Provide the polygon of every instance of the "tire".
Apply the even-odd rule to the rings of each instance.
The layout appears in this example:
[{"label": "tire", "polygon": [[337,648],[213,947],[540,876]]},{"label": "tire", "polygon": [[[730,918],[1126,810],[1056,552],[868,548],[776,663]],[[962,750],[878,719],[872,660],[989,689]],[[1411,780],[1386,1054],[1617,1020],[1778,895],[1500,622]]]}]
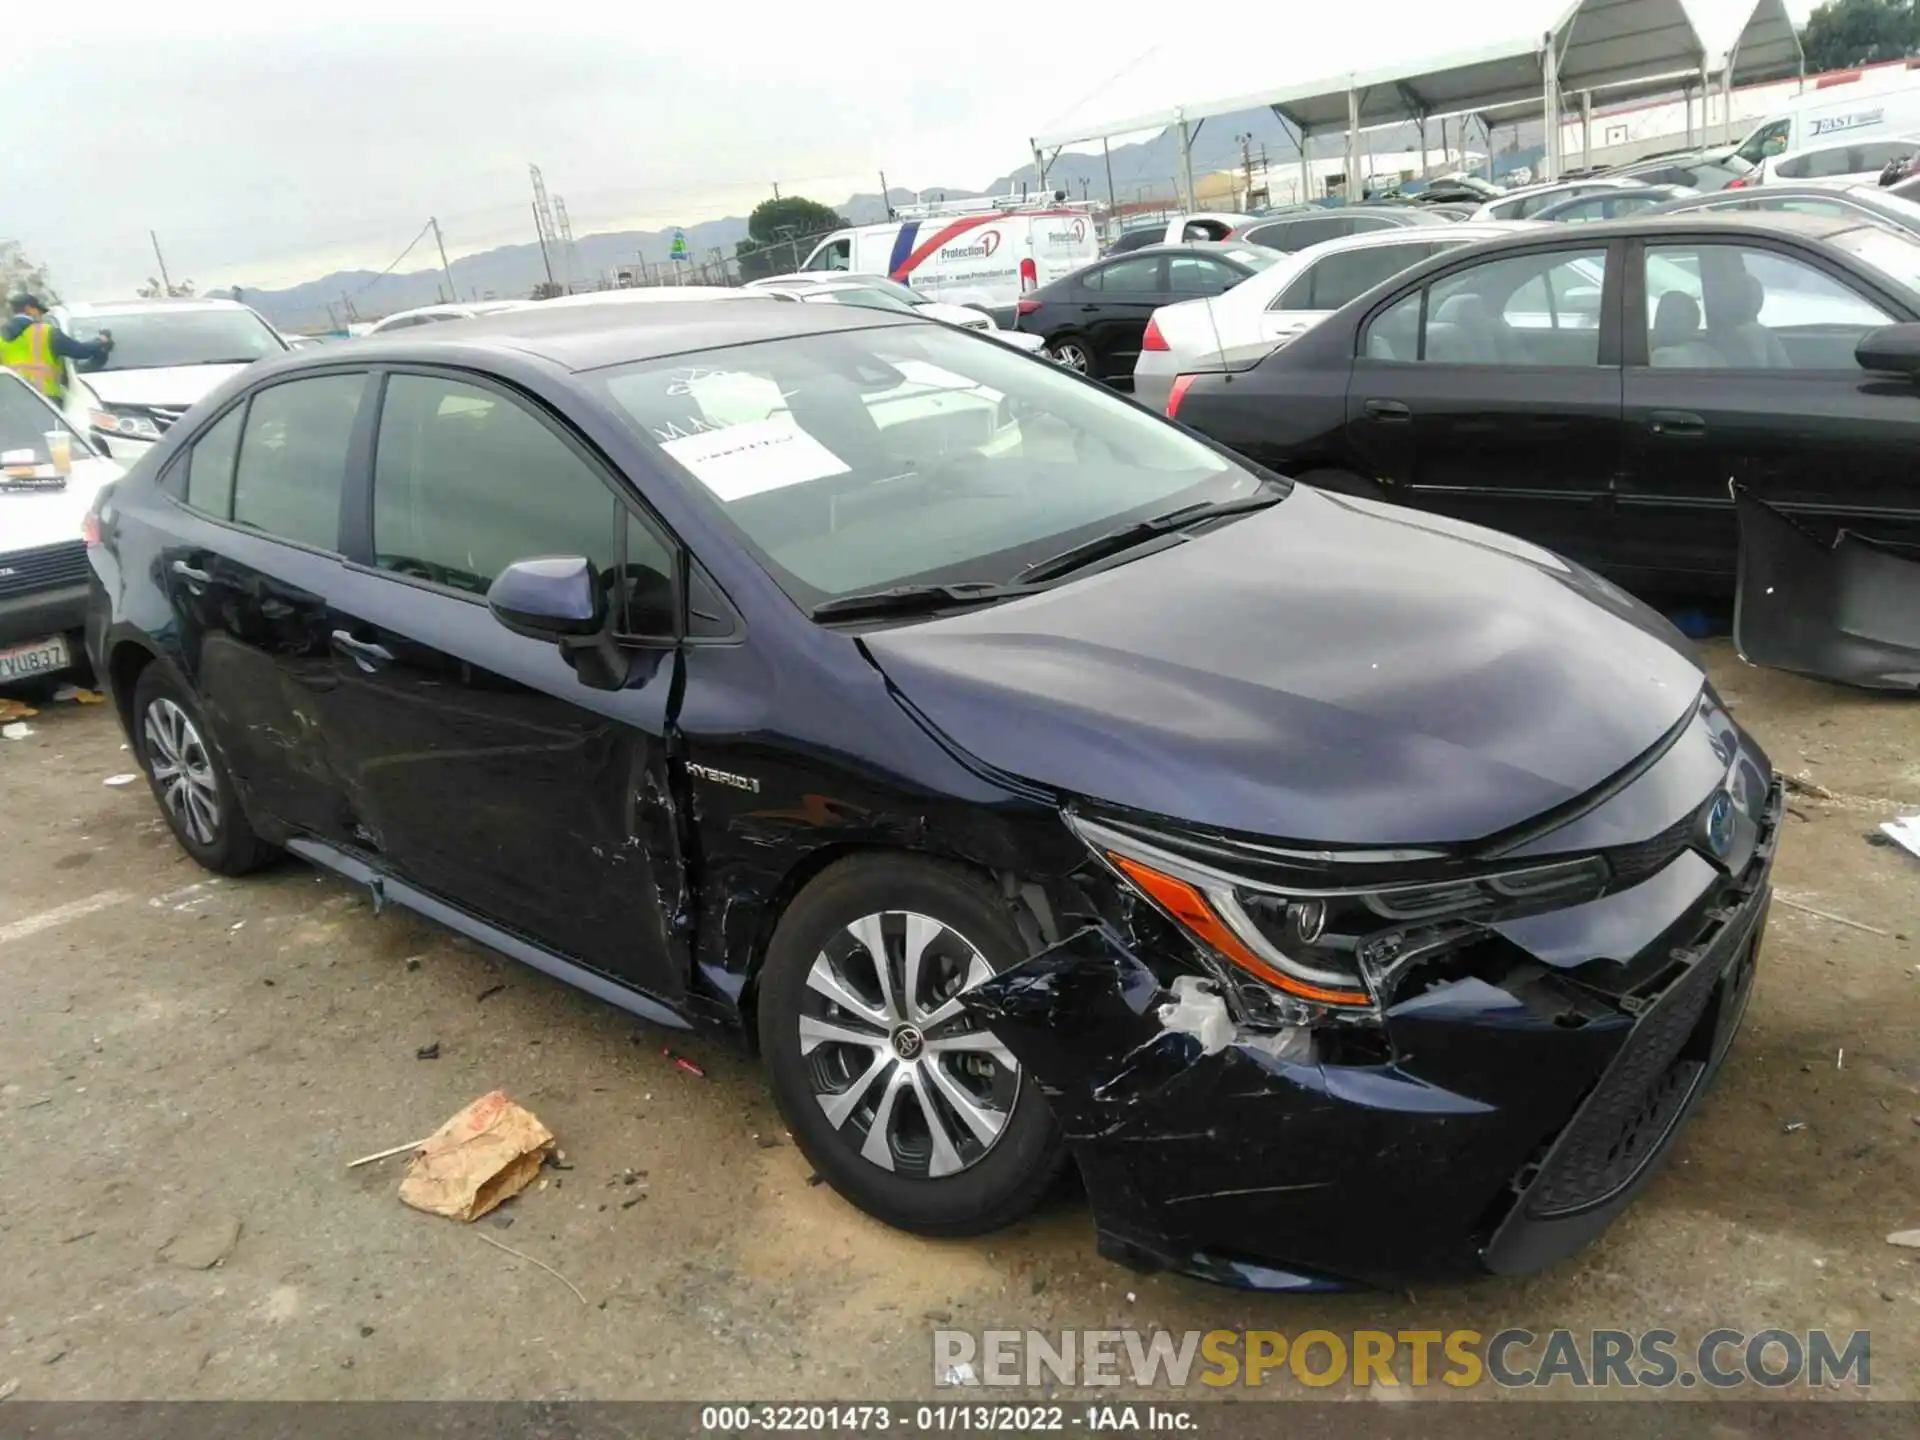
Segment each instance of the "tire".
[{"label": "tire", "polygon": [[[1065,1144],[1039,1087],[985,1029],[966,1017],[950,999],[952,992],[1023,959],[1028,952],[1002,900],[991,887],[958,868],[907,856],[859,857],[831,865],[794,899],[776,927],[761,975],[757,1028],[773,1094],[800,1150],[836,1191],[859,1208],[897,1228],[931,1236],[976,1235],[1004,1227],[1028,1213],[1056,1181],[1067,1159]],[[918,995],[909,1007],[903,996],[909,938],[919,951]],[[877,922],[880,947],[888,953],[890,988],[883,991],[869,945]],[[972,1122],[953,1097],[971,1101]]]},{"label": "tire", "polygon": [[1295,481],[1334,493],[1388,503],[1393,503],[1383,486],[1378,482],[1347,471],[1331,469],[1317,469],[1291,476]]},{"label": "tire", "polygon": [[1096,355],[1092,347],[1085,337],[1077,333],[1070,332],[1050,340],[1047,345],[1046,353],[1057,363],[1068,369],[1091,378],[1098,378]]},{"label": "tire", "polygon": [[202,866],[220,875],[239,876],[262,866],[276,852],[256,835],[241,808],[228,768],[210,737],[210,730],[194,698],[163,663],[153,663],[142,670],[132,699],[133,732],[136,755],[162,811],[182,848]]}]

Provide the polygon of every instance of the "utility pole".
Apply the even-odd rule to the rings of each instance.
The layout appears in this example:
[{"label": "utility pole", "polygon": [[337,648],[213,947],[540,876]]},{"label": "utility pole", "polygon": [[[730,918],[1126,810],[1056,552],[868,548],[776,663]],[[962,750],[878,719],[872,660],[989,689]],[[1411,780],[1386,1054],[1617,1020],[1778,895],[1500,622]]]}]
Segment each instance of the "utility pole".
[{"label": "utility pole", "polygon": [[570,291],[579,268],[573,234],[563,196],[555,195],[552,199],[554,220],[560,245],[564,271],[567,277],[567,286]]},{"label": "utility pole", "polygon": [[535,202],[532,207],[536,225],[536,231],[539,242],[548,285],[552,286],[554,282],[551,260],[547,247],[545,231],[541,223],[541,218],[538,204]]},{"label": "utility pole", "polygon": [[150,228],[150,238],[158,264],[164,294],[170,296],[174,293],[164,259],[157,238],[157,233]]},{"label": "utility pole", "polygon": [[1115,193],[1108,138],[1102,137],[1103,152],[1109,196],[1110,212],[1117,212],[1117,199]]},{"label": "utility pole", "polygon": [[772,185],[773,197],[776,202],[781,200],[779,182],[775,181]]},{"label": "utility pole", "polygon": [[1240,142],[1243,153],[1243,166],[1245,181],[1246,203],[1249,209],[1251,206],[1253,189],[1251,147],[1252,138],[1250,133],[1243,133],[1236,137]]},{"label": "utility pole", "polygon": [[890,197],[890,193],[883,170],[878,172],[884,211],[888,219],[894,218],[894,211]]},{"label": "utility pole", "polygon": [[442,235],[436,218],[430,217],[430,225],[433,231],[444,274],[446,278],[449,299],[458,302],[458,291],[451,273],[444,246]]}]

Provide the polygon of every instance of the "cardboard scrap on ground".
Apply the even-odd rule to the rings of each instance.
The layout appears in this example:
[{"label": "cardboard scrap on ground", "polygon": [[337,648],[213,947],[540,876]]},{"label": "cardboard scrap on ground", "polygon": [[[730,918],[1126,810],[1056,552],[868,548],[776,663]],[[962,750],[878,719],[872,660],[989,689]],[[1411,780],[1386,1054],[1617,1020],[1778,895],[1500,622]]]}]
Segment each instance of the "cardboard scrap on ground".
[{"label": "cardboard scrap on ground", "polygon": [[477,1219],[523,1189],[534,1179],[556,1138],[538,1118],[496,1090],[467,1105],[423,1143],[401,1182],[400,1199],[413,1208],[465,1221]]},{"label": "cardboard scrap on ground", "polygon": [[1920,858],[1920,814],[1900,817],[1893,821],[1883,823],[1879,828],[1896,843],[1913,855]]}]

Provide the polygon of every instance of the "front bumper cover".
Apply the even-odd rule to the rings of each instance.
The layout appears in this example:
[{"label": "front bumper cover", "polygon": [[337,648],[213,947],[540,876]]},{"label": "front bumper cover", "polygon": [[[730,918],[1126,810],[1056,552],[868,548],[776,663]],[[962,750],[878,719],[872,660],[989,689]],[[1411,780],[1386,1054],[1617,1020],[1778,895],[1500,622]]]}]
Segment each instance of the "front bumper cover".
[{"label": "front bumper cover", "polygon": [[1623,970],[1643,978],[1618,995],[1601,995],[1564,971],[1541,966],[1514,937],[1492,936],[1468,972],[1391,1006],[1382,1017],[1391,1060],[1343,1064],[1302,1033],[1236,1029],[1230,1042],[1209,1053],[1197,1033],[1168,1027],[1159,1012],[1175,998],[1126,934],[1094,923],[966,993],[967,1007],[992,1028],[1048,1096],[1086,1179],[1103,1255],[1145,1269],[1165,1268],[1245,1289],[1286,1290],[1397,1285],[1414,1276],[1530,1271],[1567,1256],[1603,1229],[1649,1179],[1724,1058],[1745,1004],[1767,911],[1782,793],[1770,789],[1738,876],[1722,876],[1691,850],[1642,885],[1554,918],[1557,944],[1583,923],[1596,947],[1619,933],[1621,912],[1678,903],[1651,922],[1656,937]]}]

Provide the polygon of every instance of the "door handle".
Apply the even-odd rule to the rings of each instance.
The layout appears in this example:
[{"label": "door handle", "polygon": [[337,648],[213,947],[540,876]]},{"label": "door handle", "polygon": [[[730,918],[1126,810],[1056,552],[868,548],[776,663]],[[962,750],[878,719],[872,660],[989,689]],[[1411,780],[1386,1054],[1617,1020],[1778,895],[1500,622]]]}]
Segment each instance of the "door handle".
[{"label": "door handle", "polygon": [[1703,437],[1706,433],[1706,423],[1702,417],[1690,412],[1659,410],[1649,413],[1649,428],[1654,435],[1666,438],[1689,439]]},{"label": "door handle", "polygon": [[345,630],[334,630],[331,634],[331,639],[336,646],[350,655],[363,672],[372,673],[384,664],[392,662],[394,657],[388,649],[376,643],[358,640]]},{"label": "door handle", "polygon": [[1082,313],[1092,313],[1101,308],[1095,304],[1082,304],[1079,308]]},{"label": "door handle", "polygon": [[172,573],[194,586],[204,586],[212,583],[212,576],[207,572],[190,565],[183,560],[175,560],[171,566]]},{"label": "door handle", "polygon": [[1365,413],[1371,417],[1383,422],[1398,423],[1410,421],[1412,417],[1412,412],[1409,406],[1401,402],[1386,400],[1367,400],[1364,405]]}]

